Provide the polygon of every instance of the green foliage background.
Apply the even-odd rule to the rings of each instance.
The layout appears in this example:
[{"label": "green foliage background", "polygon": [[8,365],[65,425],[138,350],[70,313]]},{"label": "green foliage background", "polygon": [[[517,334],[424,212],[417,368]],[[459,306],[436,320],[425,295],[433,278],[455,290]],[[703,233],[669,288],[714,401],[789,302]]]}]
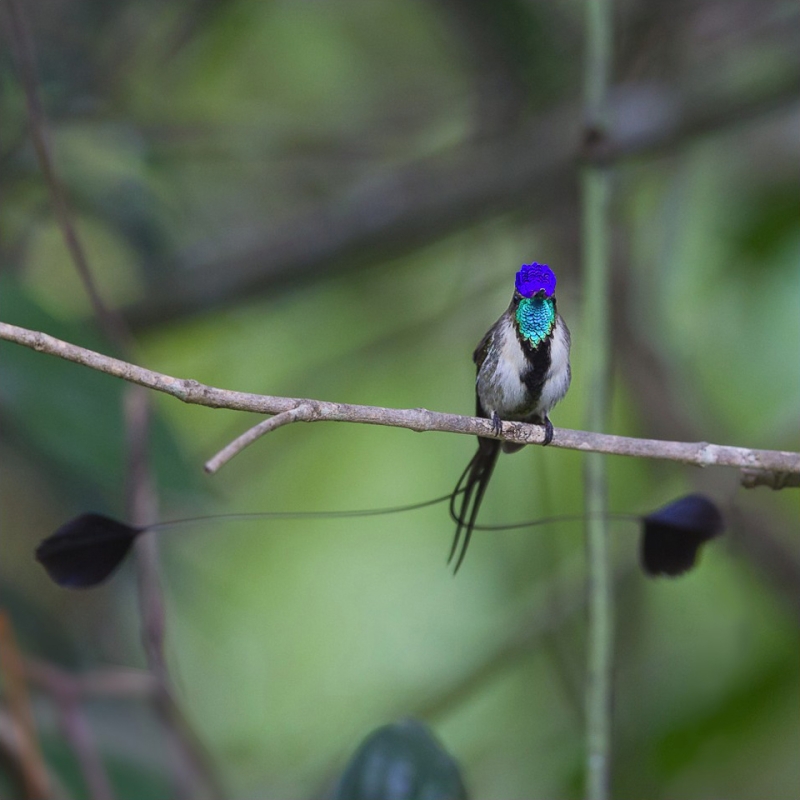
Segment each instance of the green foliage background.
[{"label": "green foliage background", "polygon": [[[552,416],[556,426],[580,428],[586,405],[574,171],[554,197],[494,204],[422,237],[387,241],[338,228],[323,212],[384,188],[363,226],[393,218],[397,170],[416,163],[422,176],[459,148],[500,135],[561,105],[579,104],[580,4],[452,3],[75,2],[28,8],[54,149],[83,241],[105,297],[123,310],[137,334],[137,362],[160,371],[242,391],[468,413],[474,408],[472,348],[507,304],[519,263],[545,260],[559,275],[559,307],[573,333],[573,388]],[[453,529],[443,507],[377,519],[205,524],[161,535],[170,665],[181,701],[234,797],[302,798],[318,795],[370,729],[406,715],[424,718],[459,760],[474,798],[580,797],[583,771],[583,540],[578,524],[477,535],[457,580],[444,567]],[[773,110],[619,164],[616,175],[613,432],[797,451],[800,390],[800,231],[796,153],[797,95]],[[709,546],[698,569],[678,581],[647,581],[635,568],[637,531],[623,522],[613,532],[618,567],[614,797],[795,799],[800,794],[797,624],[800,607],[797,491],[738,490],[737,475],[617,459],[609,461],[612,510],[635,513],[696,488],[747,511],[729,540]],[[119,381],[5,343],[0,348],[1,597],[26,654],[78,671],[105,665],[143,666],[133,568],[89,594],[53,588],[31,556],[37,542],[71,515],[89,508],[124,516],[125,453]],[[253,420],[157,397],[153,453],[165,517],[234,511],[372,508],[413,502],[449,492],[475,447],[464,437],[345,425],[290,426],[257,443],[213,478],[202,475],[202,462]],[[795,3],[741,3],[732,10],[710,1],[680,5],[629,3],[618,12],[620,80],[694,104],[750,96],[795,79],[791,35],[800,25]],[[0,318],[108,353],[61,238],[26,130],[24,97],[6,53],[2,58],[2,185]],[[86,704],[87,713],[119,798],[165,797],[171,784],[164,734],[145,701],[106,698]],[[532,448],[501,460],[481,514],[487,524],[581,510],[581,458],[578,453]],[[45,694],[36,694],[37,719],[48,762],[77,798],[85,790]],[[303,263],[304,228],[283,259],[270,246],[314,210],[329,251]],[[782,583],[742,545],[741,536],[774,539],[796,580]],[[544,620],[542,635],[510,647],[535,620]],[[243,262],[261,282],[236,282]],[[467,680],[486,662],[494,663],[473,685]],[[679,117],[669,102],[664,110],[666,127]]]}]

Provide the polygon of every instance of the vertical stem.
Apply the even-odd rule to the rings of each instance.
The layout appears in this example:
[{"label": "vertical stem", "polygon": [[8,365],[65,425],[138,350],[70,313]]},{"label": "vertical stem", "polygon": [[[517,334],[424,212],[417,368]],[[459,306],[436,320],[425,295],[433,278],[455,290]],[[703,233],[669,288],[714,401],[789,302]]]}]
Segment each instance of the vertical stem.
[{"label": "vertical stem", "polygon": [[[160,580],[158,552],[154,534],[146,533],[136,542],[140,609],[142,621],[142,640],[149,668],[156,680],[154,698],[156,711],[163,723],[168,739],[167,744],[173,756],[169,760],[173,768],[174,783],[172,795],[178,798],[212,797],[220,800],[226,796],[204,746],[191,727],[174,697],[165,652],[165,609],[163,592]],[[148,460],[150,427],[152,407],[145,391],[140,387],[131,387],[125,396],[125,428],[128,439],[129,515],[135,525],[147,526],[158,519],[158,496]]]},{"label": "vertical stem", "polygon": [[[609,794],[611,709],[611,684],[613,645],[613,603],[607,515],[607,496],[605,456],[597,453],[586,454],[585,467],[585,492],[587,559],[589,581],[588,622],[588,654],[586,695],[587,709],[587,800],[606,800]],[[587,304],[585,322],[587,339],[592,343],[590,355],[592,375],[589,384],[590,407],[587,416],[587,430],[603,431],[606,416],[607,398],[607,347],[604,333],[607,326],[603,313],[605,309],[606,252],[607,238],[601,222],[605,213],[609,194],[606,176],[594,174],[593,170],[583,177],[585,256]],[[593,314],[587,313],[591,305],[597,306]],[[592,273],[592,266],[601,268]],[[592,299],[593,292],[602,291]]]},{"label": "vertical stem", "polygon": [[585,122],[590,128],[603,129],[607,122],[607,97],[612,65],[612,0],[586,0],[586,54],[584,78]]},{"label": "vertical stem", "polygon": [[[585,464],[585,490],[587,557],[589,584],[589,615],[586,699],[587,709],[587,773],[586,796],[589,800],[607,800],[610,791],[613,631],[613,599],[607,516],[607,494],[605,456],[587,453]],[[609,239],[610,175],[607,168],[589,163],[581,173],[584,295],[584,336],[589,345],[587,352],[587,375],[589,404],[586,421],[587,430],[604,432],[608,413],[610,243]],[[606,134],[607,92],[611,68],[612,32],[611,0],[586,0],[585,145],[590,158],[594,147],[602,144]]]}]

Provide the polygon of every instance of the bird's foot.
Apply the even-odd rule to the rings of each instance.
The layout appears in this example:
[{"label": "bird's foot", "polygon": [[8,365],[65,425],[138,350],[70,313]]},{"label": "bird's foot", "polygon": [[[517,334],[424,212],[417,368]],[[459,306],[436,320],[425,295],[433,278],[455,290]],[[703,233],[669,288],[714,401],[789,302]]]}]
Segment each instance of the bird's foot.
[{"label": "bird's foot", "polygon": [[493,433],[496,435],[500,435],[502,432],[502,421],[496,411],[492,412],[491,420]]},{"label": "bird's foot", "polygon": [[543,447],[547,445],[552,441],[554,434],[554,429],[549,417],[545,416],[543,424],[545,428],[545,437],[542,443]]}]

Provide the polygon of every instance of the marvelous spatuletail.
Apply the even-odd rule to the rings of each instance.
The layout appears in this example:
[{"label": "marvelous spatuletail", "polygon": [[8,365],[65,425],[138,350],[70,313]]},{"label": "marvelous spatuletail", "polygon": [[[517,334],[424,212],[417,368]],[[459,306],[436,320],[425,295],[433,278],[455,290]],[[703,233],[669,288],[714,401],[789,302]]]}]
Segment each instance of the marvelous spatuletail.
[{"label": "marvelous spatuletail", "polygon": [[[477,367],[476,390],[476,415],[490,419],[495,432],[500,434],[503,420],[535,423],[545,426],[544,446],[553,439],[553,427],[548,415],[551,410],[566,394],[571,380],[569,330],[557,311],[555,294],[556,277],[548,265],[535,263],[521,266],[516,275],[515,290],[508,308],[482,339],[472,357]],[[480,506],[500,452],[513,453],[523,446],[479,437],[478,450],[459,479],[451,499],[451,515],[456,518],[457,526],[448,562],[453,560],[463,531],[463,545],[454,568],[455,574],[463,562],[475,525]],[[454,508],[460,494],[461,499],[458,513]]]},{"label": "marvelous spatuletail", "polygon": [[[435,505],[451,499],[450,494],[428,501],[393,508],[330,512],[272,512],[216,515],[160,522],[148,527],[136,527],[104,515],[93,513],[82,514],[68,521],[39,544],[35,555],[53,581],[63,587],[75,589],[93,588],[105,582],[121,565],[129,553],[136,538],[145,532],[213,521],[280,519],[297,520],[370,517],[416,510]],[[639,522],[641,526],[641,561],[644,571],[651,576],[678,576],[695,565],[699,548],[706,542],[723,533],[723,518],[713,501],[702,495],[695,494],[681,497],[646,515],[617,514],[609,515],[610,519]],[[480,530],[502,531],[535,527],[541,525],[586,519],[582,514],[569,514],[503,525],[475,526]]]}]

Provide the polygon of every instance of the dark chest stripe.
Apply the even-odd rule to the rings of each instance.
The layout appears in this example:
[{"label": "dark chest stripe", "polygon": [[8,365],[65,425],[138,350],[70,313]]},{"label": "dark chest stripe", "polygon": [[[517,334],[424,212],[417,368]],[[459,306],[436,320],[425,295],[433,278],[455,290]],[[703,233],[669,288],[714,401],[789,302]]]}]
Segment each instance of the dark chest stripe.
[{"label": "dark chest stripe", "polygon": [[520,379],[525,385],[531,396],[531,406],[536,406],[540,398],[551,363],[551,345],[555,326],[553,326],[547,338],[536,347],[532,346],[530,341],[521,334],[517,327],[516,331],[517,339],[525,354],[527,363],[526,370],[520,375]]}]

